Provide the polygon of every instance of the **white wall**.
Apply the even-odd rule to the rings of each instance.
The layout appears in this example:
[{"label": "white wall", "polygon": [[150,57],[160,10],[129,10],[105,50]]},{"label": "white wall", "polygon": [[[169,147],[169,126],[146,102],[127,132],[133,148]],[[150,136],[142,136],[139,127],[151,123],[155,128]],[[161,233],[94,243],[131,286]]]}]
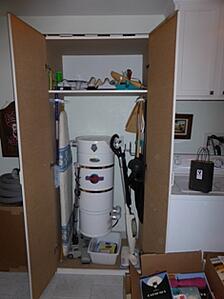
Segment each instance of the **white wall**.
[{"label": "white wall", "polygon": [[[5,17],[0,17],[0,92],[0,108],[2,108],[7,103],[11,102],[13,99],[13,91],[12,82],[11,65],[9,51],[9,43],[7,27],[7,18]],[[11,171],[14,167],[18,167],[18,159],[16,158],[2,158],[2,154],[1,147],[0,145],[0,174],[7,172],[11,172]]]},{"label": "white wall", "polygon": [[0,95],[1,107],[3,103],[7,101],[11,101],[13,99],[12,78],[10,61],[9,50],[9,41],[7,27],[7,18],[5,17],[0,17],[0,63],[1,67],[0,76],[0,81],[1,91]]},{"label": "white wall", "polygon": [[[83,96],[81,97],[66,97],[65,109],[68,114],[68,120],[70,124],[69,128],[70,130],[70,138],[74,140],[77,136],[86,135],[107,135],[111,136],[116,133],[123,137],[126,143],[132,142],[133,148],[134,151],[134,141],[135,135],[132,133],[128,133],[124,130],[128,115],[129,115],[135,102],[136,97],[124,96],[125,97],[109,96],[87,97]],[[116,227],[116,230],[123,231],[125,226],[124,211],[124,200],[121,182],[120,170],[118,166],[118,160],[115,156],[114,189],[114,205],[120,205],[122,208],[122,212],[123,216]],[[73,151],[73,157],[76,157],[76,148]],[[127,154],[127,159],[131,158],[129,154]]]},{"label": "white wall", "polygon": [[220,135],[224,136],[224,101],[178,101],[176,105],[176,109],[177,113],[193,114],[193,122],[191,138],[190,140],[175,140],[174,153],[191,153],[196,154],[199,147],[205,145],[205,140],[207,135],[216,134],[220,133]]}]

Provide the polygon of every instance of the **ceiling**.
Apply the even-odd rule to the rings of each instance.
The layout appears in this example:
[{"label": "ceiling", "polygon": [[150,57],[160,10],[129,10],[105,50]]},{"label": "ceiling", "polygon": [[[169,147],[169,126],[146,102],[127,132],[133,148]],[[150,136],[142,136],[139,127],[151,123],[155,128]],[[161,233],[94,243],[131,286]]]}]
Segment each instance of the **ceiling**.
[{"label": "ceiling", "polygon": [[166,15],[166,12],[171,10],[173,7],[173,0],[0,0],[0,15],[4,15],[5,13],[10,12],[16,15],[21,16],[41,16],[86,15]]}]

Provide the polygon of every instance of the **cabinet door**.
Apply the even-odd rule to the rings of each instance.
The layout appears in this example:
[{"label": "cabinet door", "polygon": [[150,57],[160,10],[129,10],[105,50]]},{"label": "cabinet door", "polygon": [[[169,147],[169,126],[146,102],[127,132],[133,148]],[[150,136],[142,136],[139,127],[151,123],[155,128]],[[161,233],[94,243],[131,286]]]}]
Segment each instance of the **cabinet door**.
[{"label": "cabinet door", "polygon": [[11,51],[13,71],[14,95],[16,103],[18,137],[19,143],[19,157],[24,208],[28,263],[31,291],[31,297],[35,299],[39,298],[40,294],[56,271],[58,258],[57,242],[58,232],[56,191],[55,193],[53,172],[50,163],[54,161],[53,124],[51,117],[51,111],[48,99],[48,92],[47,73],[45,69],[46,58],[45,43],[44,37],[38,32],[14,16],[9,14],[9,22]]},{"label": "cabinet door", "polygon": [[219,94],[223,99],[224,97],[224,42],[223,45],[223,58],[221,62],[222,62],[222,70],[220,84],[219,90]]},{"label": "cabinet door", "polygon": [[174,115],[173,108],[175,96],[174,80],[175,72],[176,29],[177,19],[176,14],[164,22],[149,35],[149,61],[148,84],[147,123],[147,129],[146,138],[147,142],[146,149],[146,162],[147,164],[145,178],[144,218],[142,236],[142,248],[144,252],[154,252],[159,253],[165,251],[166,239],[167,214],[170,184],[170,174],[171,162]]},{"label": "cabinet door", "polygon": [[221,18],[219,34],[220,47],[220,51],[219,60],[217,64],[217,65],[221,67],[221,76],[219,76],[220,73],[218,72],[218,76],[217,80],[219,84],[218,89],[218,95],[222,98],[224,98],[224,29],[223,31],[224,25],[224,5],[223,3],[222,8],[220,15],[221,13]]},{"label": "cabinet door", "polygon": [[215,92],[215,65],[217,54],[218,40],[219,10],[215,7],[205,10],[207,9],[184,10],[180,12],[180,35],[178,51],[178,66],[177,97],[180,96],[188,97],[188,99],[195,97],[212,97]]}]

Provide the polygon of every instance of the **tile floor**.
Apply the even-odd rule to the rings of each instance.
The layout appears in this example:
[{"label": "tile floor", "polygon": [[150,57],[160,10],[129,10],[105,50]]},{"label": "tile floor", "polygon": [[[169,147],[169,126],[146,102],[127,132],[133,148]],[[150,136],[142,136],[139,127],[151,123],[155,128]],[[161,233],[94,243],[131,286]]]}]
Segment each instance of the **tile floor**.
[{"label": "tile floor", "polygon": [[20,273],[4,272],[0,272],[0,298],[3,299],[27,299],[29,298],[28,277],[27,273]]},{"label": "tile floor", "polygon": [[[92,275],[64,274],[60,274],[56,273],[49,285],[45,290],[40,299],[109,299],[123,299],[123,277],[116,275]],[[23,273],[14,273],[0,272],[0,299],[29,299],[28,279],[27,274]]]}]

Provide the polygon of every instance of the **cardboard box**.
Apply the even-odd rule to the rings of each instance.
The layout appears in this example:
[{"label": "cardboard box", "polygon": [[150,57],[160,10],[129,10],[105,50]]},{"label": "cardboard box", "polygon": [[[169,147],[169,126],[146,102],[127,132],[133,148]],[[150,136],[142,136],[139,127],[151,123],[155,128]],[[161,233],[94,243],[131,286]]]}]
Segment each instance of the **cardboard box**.
[{"label": "cardboard box", "polygon": [[210,260],[210,258],[215,257],[216,257],[219,255],[220,255],[224,256],[224,253],[222,252],[206,252],[204,256],[206,261],[205,266],[205,272],[209,282],[210,286],[213,291],[214,295],[215,295],[216,299],[223,299],[224,297],[224,285],[218,275],[213,265]]},{"label": "cardboard box", "polygon": [[155,254],[145,254],[141,256],[141,275],[139,274],[133,266],[130,266],[131,292],[132,299],[141,299],[141,295],[139,279],[140,277],[164,271],[166,271],[169,273],[184,273],[201,272],[205,272],[210,286],[212,291],[216,295],[216,299],[224,299],[224,294],[223,289],[219,289],[216,284],[217,282],[217,275],[215,275],[214,270],[212,273],[210,267],[210,274],[207,268],[206,272],[205,269],[201,251],[195,252],[181,252],[177,253]]},{"label": "cardboard box", "polygon": [[27,267],[26,245],[25,238],[25,231],[24,222],[23,207],[19,206],[11,205],[0,205],[0,245],[1,243],[0,250],[0,271],[26,271]]}]

